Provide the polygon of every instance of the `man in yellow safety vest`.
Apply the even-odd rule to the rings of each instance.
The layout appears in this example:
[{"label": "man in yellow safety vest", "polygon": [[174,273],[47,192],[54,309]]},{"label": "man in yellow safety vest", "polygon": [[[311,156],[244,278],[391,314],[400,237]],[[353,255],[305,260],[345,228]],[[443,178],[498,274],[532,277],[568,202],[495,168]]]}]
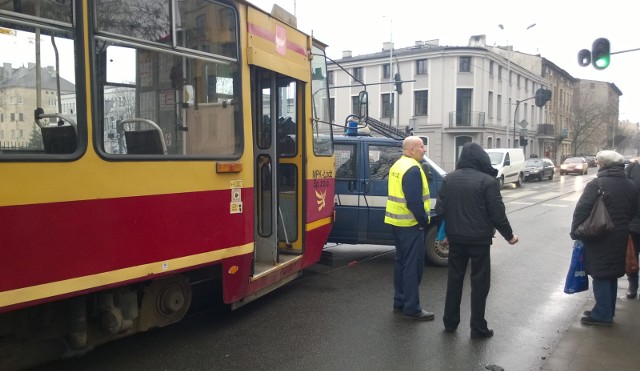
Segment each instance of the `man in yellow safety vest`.
[{"label": "man in yellow safety vest", "polygon": [[426,150],[421,138],[416,136],[411,136],[404,139],[403,144],[403,156],[393,164],[389,172],[388,191],[388,197],[386,205],[385,222],[393,227],[396,251],[394,269],[394,312],[402,312],[406,318],[425,321],[430,321],[434,319],[434,314],[422,309],[419,298],[419,286],[423,273],[425,254],[424,250],[425,236],[425,230],[429,222],[430,202],[429,190],[426,176],[420,165]]}]

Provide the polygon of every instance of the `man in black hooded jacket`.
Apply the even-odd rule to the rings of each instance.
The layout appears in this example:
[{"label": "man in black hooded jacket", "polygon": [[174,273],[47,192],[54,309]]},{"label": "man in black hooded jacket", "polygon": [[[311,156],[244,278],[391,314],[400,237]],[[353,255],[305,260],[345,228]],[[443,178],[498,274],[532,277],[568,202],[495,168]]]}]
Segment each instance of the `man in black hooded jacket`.
[{"label": "man in black hooded jacket", "polygon": [[460,305],[465,274],[469,260],[471,261],[471,314],[470,325],[472,338],[488,338],[493,336],[493,330],[489,329],[485,317],[486,300],[490,287],[490,247],[496,229],[512,245],[518,242],[518,237],[513,232],[505,212],[505,207],[502,201],[499,184],[495,177],[498,171],[491,166],[489,156],[480,145],[473,143],[466,143],[463,148],[455,171],[445,176],[436,205],[437,212],[444,216],[446,233],[449,245],[447,290],[443,320],[446,332],[452,332],[456,330],[460,321]]}]

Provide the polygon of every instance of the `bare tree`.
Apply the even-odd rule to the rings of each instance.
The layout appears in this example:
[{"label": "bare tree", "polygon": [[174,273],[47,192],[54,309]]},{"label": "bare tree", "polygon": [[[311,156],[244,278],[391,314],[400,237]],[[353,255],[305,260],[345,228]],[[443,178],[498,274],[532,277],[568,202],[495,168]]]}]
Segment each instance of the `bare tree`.
[{"label": "bare tree", "polygon": [[[578,98],[578,102],[574,108],[574,116],[569,125],[569,137],[573,144],[572,152],[574,156],[580,154],[589,154],[599,149],[607,146],[609,121],[614,114],[613,109],[601,100],[596,99],[595,95],[589,91],[584,91]],[[615,109],[617,113],[617,107]]]}]

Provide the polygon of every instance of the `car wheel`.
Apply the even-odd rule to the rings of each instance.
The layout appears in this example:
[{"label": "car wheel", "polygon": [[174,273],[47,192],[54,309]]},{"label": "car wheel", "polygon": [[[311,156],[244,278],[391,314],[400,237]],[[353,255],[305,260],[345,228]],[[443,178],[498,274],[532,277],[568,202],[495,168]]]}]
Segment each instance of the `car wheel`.
[{"label": "car wheel", "polygon": [[552,170],[548,178],[550,180],[552,180],[554,176],[554,171]]},{"label": "car wheel", "polygon": [[538,177],[538,179],[541,183],[543,180],[543,173],[541,172]]},{"label": "car wheel", "polygon": [[499,187],[502,188],[503,188],[504,184],[504,176],[501,176],[498,181],[499,183]]},{"label": "car wheel", "polygon": [[436,237],[438,233],[438,223],[432,223],[426,235],[425,242],[425,252],[427,260],[433,264],[437,266],[447,266],[448,264],[449,245],[444,241],[436,241]]},{"label": "car wheel", "polygon": [[522,187],[524,181],[524,177],[523,173],[521,173],[518,175],[518,179],[515,185],[516,185],[517,189],[518,188]]}]

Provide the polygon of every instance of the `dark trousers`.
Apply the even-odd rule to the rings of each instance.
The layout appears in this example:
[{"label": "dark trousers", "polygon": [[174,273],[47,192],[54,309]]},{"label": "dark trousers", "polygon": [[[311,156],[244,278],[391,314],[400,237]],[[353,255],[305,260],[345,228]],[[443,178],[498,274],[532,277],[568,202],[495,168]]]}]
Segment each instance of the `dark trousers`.
[{"label": "dark trousers", "polygon": [[485,313],[486,301],[490,288],[490,277],[491,273],[490,254],[490,245],[478,245],[450,243],[449,247],[448,266],[448,280],[443,321],[446,328],[456,328],[460,322],[460,305],[462,296],[464,280],[468,263],[471,261],[471,313],[470,326],[472,330],[483,331],[487,331],[487,323],[485,319]]},{"label": "dark trousers", "polygon": [[393,226],[396,249],[394,267],[394,307],[399,308],[403,308],[403,313],[408,314],[414,314],[422,310],[419,298],[419,286],[423,274],[425,254],[425,230],[420,230],[418,226],[412,227],[399,227]]},{"label": "dark trousers", "polygon": [[590,317],[598,321],[608,322],[612,322],[615,315],[615,306],[617,295],[617,285],[618,281],[617,278],[612,279],[604,278],[597,278],[593,277],[592,282],[593,292],[595,300],[595,304],[591,312]]}]

